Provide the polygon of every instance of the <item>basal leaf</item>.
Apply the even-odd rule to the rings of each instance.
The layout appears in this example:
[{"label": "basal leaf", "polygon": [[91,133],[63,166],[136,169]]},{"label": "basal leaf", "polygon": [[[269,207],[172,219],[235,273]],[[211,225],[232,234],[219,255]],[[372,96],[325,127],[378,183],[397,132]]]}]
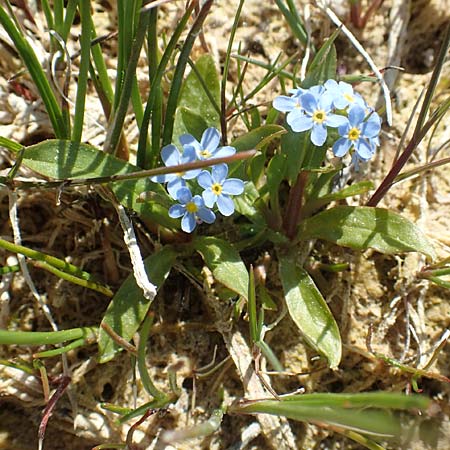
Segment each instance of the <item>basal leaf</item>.
[{"label": "basal leaf", "polygon": [[[149,309],[151,302],[144,298],[141,288],[137,285],[133,274],[130,274],[121,286],[111,301],[103,318],[102,323],[106,323],[117,334],[127,341],[129,341],[137,330],[144,319]],[[147,274],[151,282],[159,289],[169,274],[172,267],[175,262],[177,254],[173,248],[169,246],[165,246],[158,252],[146,258],[144,262]],[[120,349],[121,347],[113,341],[109,335],[100,327],[98,340],[99,352],[99,359],[101,363],[111,360]]]},{"label": "basal leaf", "polygon": [[382,253],[390,254],[415,251],[420,252],[434,259],[435,253],[433,246],[427,238],[416,225],[398,214],[382,208],[344,206],[338,206],[322,212],[303,221],[300,225],[299,238],[303,240],[318,238],[330,241],[340,245],[356,249],[364,250],[368,248],[372,248]]},{"label": "basal leaf", "polygon": [[[184,81],[175,117],[174,131],[173,136],[173,142],[178,144],[178,138],[183,134],[188,133],[199,139],[205,128],[210,127],[214,127],[219,128],[220,124],[219,113],[213,105],[210,96],[214,101],[216,105],[220,105],[220,83],[218,73],[212,57],[208,54],[199,57],[195,65],[197,71],[202,80],[201,81],[194,70],[191,71]],[[201,118],[205,127],[200,131],[201,122],[193,118]],[[206,92],[205,88],[209,91],[209,97]]]},{"label": "basal leaf", "polygon": [[[139,171],[137,167],[113,156],[105,153],[90,145],[61,140],[48,140],[29,147],[25,149],[22,163],[43,176],[59,180],[66,180],[102,177]],[[165,207],[155,202],[138,202],[139,195],[143,192],[152,191],[165,196],[163,188],[159,185],[152,182],[147,178],[110,183],[110,187],[120,202],[126,207],[135,211],[140,215],[167,227],[174,228],[178,227],[177,221],[170,218]]]},{"label": "basal leaf", "polygon": [[193,244],[195,249],[201,254],[206,264],[213,274],[214,278],[229,289],[247,299],[248,295],[249,276],[244,264],[241,259],[239,254],[231,244],[225,241],[215,237],[197,236],[194,240]]},{"label": "basal leaf", "polygon": [[289,313],[292,319],[299,329],[307,342],[316,350],[327,358],[331,368],[336,368],[341,360],[341,340],[339,330],[333,316],[321,294],[308,274],[305,270],[297,265],[295,258],[289,255],[279,255],[279,271],[282,284]]},{"label": "basal leaf", "polygon": [[378,436],[400,437],[407,434],[407,428],[397,416],[387,409],[405,410],[410,409],[426,410],[430,403],[429,399],[416,395],[409,396],[396,393],[374,392],[372,393],[350,394],[307,394],[287,396],[277,400],[271,400],[255,401],[238,404],[233,408],[233,412],[241,414],[250,413],[267,413],[285,417],[295,420],[310,422],[323,422],[367,434]]}]

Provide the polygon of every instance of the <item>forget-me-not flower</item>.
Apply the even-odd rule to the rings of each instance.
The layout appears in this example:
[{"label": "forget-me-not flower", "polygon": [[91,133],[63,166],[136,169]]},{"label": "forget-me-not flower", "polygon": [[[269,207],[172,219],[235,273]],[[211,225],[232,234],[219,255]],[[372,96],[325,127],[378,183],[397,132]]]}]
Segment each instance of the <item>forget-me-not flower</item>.
[{"label": "forget-me-not flower", "polygon": [[354,92],[352,85],[342,81],[338,82],[332,79],[326,81],[324,85],[327,93],[331,94],[333,98],[333,105],[338,109],[344,109],[349,106],[359,105],[361,107],[366,109],[367,106],[364,100],[360,94]]},{"label": "forget-me-not flower", "polygon": [[217,129],[211,126],[204,131],[200,142],[197,141],[194,136],[187,134],[182,135],[179,139],[184,149],[193,148],[199,160],[205,160],[211,158],[217,158],[230,156],[236,153],[236,149],[234,147],[228,146],[219,147],[220,139],[220,135]]},{"label": "forget-me-not flower", "polygon": [[[196,178],[201,171],[201,168],[188,171],[154,176],[150,178],[153,182],[162,183],[167,183],[167,190],[172,198],[177,199],[177,193],[180,188],[186,187],[186,182],[184,181]],[[161,157],[166,167],[175,166],[192,162],[197,160],[194,148],[186,148],[183,153],[180,153],[176,146],[172,144],[170,144],[162,148]]]},{"label": "forget-me-not flower", "polygon": [[287,117],[287,121],[294,132],[301,132],[311,130],[311,140],[314,145],[321,146],[325,143],[327,136],[327,126],[334,127],[338,127],[345,124],[348,120],[343,116],[332,113],[333,103],[333,97],[327,93],[317,94],[308,92],[300,96],[302,108],[298,108],[291,111]]},{"label": "forget-me-not flower", "polygon": [[240,195],[244,190],[244,183],[242,180],[235,178],[226,179],[228,172],[228,166],[225,164],[219,164],[212,167],[211,174],[205,170],[201,172],[197,179],[200,186],[205,189],[202,194],[203,199],[207,207],[212,208],[216,202],[221,215],[230,216],[234,211],[234,205],[233,200],[228,196],[233,195]]},{"label": "forget-me-not flower", "polygon": [[189,188],[183,187],[177,191],[177,200],[179,203],[170,207],[169,212],[169,217],[176,218],[182,217],[181,222],[181,229],[190,234],[195,228],[198,223],[205,222],[210,224],[214,222],[216,218],[215,213],[206,207],[204,201],[200,195],[193,196]]},{"label": "forget-me-not flower", "polygon": [[357,105],[349,109],[347,123],[339,127],[338,130],[341,137],[333,146],[333,152],[338,157],[342,157],[353,147],[359,159],[366,161],[372,157],[379,142],[378,137],[381,127],[381,122],[380,118],[376,112],[372,112],[366,121],[364,120],[366,115],[365,109]]}]

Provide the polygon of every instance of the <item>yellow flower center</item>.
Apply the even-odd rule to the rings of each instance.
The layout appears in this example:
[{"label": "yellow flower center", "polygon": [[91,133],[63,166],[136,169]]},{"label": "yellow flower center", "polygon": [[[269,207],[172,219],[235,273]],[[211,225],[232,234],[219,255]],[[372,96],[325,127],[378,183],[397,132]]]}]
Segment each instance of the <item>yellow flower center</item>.
[{"label": "yellow flower center", "polygon": [[354,101],[354,97],[350,94],[347,93],[343,94],[343,97],[351,103],[355,102]]},{"label": "yellow flower center", "polygon": [[222,190],[222,186],[220,184],[216,183],[211,186],[211,188],[213,193],[218,196],[221,194]]},{"label": "yellow flower center", "polygon": [[185,174],[187,172],[182,171],[184,172],[177,172],[176,175],[177,177],[182,178]]},{"label": "yellow flower center", "polygon": [[189,213],[195,213],[199,210],[198,209],[197,205],[193,202],[188,202],[186,205],[186,211]]},{"label": "yellow flower center", "polygon": [[200,150],[200,155],[204,158],[206,159],[207,158],[211,157],[211,153],[207,150],[205,149],[201,151]]},{"label": "yellow flower center", "polygon": [[312,117],[313,121],[320,124],[324,122],[326,119],[326,114],[324,110],[316,110],[313,115]]},{"label": "yellow flower center", "polygon": [[353,141],[357,140],[359,137],[361,132],[358,128],[354,127],[352,128],[351,128],[348,134],[348,138]]}]

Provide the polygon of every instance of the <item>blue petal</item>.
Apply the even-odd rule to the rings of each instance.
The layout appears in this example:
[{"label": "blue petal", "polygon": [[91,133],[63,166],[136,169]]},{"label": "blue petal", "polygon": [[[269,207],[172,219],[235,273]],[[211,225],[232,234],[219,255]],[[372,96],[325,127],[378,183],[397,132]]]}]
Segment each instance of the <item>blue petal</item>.
[{"label": "blue petal", "polygon": [[205,204],[208,208],[212,208],[214,205],[217,199],[217,196],[210,188],[203,191],[202,196]]},{"label": "blue petal", "polygon": [[184,232],[191,233],[195,228],[197,224],[194,214],[190,213],[186,213],[183,217],[181,221],[181,227]]},{"label": "blue petal", "polygon": [[323,109],[327,113],[332,109],[333,101],[334,96],[329,93],[325,93],[319,96],[318,99],[318,109]]},{"label": "blue petal", "polygon": [[315,124],[312,129],[311,136],[311,140],[313,144],[317,146],[321,146],[325,143],[327,136],[327,131],[326,127],[322,124]]},{"label": "blue petal", "polygon": [[307,92],[300,97],[301,104],[304,109],[309,113],[312,115],[317,108],[317,104],[318,102],[316,96],[309,92]]},{"label": "blue petal", "polygon": [[198,175],[197,180],[198,184],[203,188],[206,189],[211,187],[213,183],[213,180],[210,173],[206,170],[204,170]]},{"label": "blue petal", "polygon": [[365,117],[365,112],[363,108],[362,108],[358,105],[354,105],[349,109],[348,116],[349,121],[352,127],[355,127],[360,125],[363,121]]},{"label": "blue petal", "polygon": [[199,142],[190,134],[184,134],[179,137],[180,144],[181,143],[183,147],[183,148],[189,146],[194,148],[195,149],[199,149],[201,146]]},{"label": "blue petal", "polygon": [[180,164],[180,159],[181,155],[177,148],[172,144],[170,144],[162,148],[161,153],[161,157],[163,161],[166,166],[174,166]]},{"label": "blue petal", "polygon": [[352,144],[352,143],[349,139],[343,138],[339,138],[335,143],[332,148],[333,151],[336,157],[342,157],[347,153],[350,148]]},{"label": "blue petal", "polygon": [[177,204],[172,206],[171,206],[168,212],[169,217],[174,218],[178,218],[184,215],[186,211],[186,208],[183,206],[179,204]]},{"label": "blue petal", "polygon": [[355,147],[358,154],[363,160],[369,160],[374,154],[374,149],[367,141],[363,139],[358,139],[358,143]]},{"label": "blue petal", "polygon": [[214,222],[216,218],[216,216],[214,213],[214,212],[207,208],[204,207],[200,209],[197,212],[198,217],[204,222],[210,224]]},{"label": "blue petal", "polygon": [[310,129],[313,125],[313,121],[311,117],[304,114],[298,109],[297,109],[289,113],[287,117],[287,122],[291,127],[293,131],[298,132],[302,132]]},{"label": "blue petal", "polygon": [[201,169],[195,169],[185,172],[182,176],[182,178],[188,180],[193,179],[197,177],[201,171]]},{"label": "blue petal", "polygon": [[298,101],[296,98],[285,96],[281,95],[283,96],[276,97],[273,101],[273,107],[277,110],[283,112],[289,112],[293,110],[297,105]]},{"label": "blue petal", "polygon": [[344,116],[336,114],[327,114],[325,122],[326,125],[332,127],[340,127],[348,124],[348,119]]},{"label": "blue petal", "polygon": [[221,214],[225,216],[229,216],[233,214],[234,210],[234,205],[233,200],[229,197],[225,195],[219,195],[217,201],[217,205],[219,210]]},{"label": "blue petal", "polygon": [[234,147],[228,146],[222,146],[224,147],[220,147],[214,151],[212,153],[211,157],[215,158],[219,158],[226,157],[233,155],[236,153],[236,149]]},{"label": "blue petal", "polygon": [[362,126],[362,132],[364,136],[365,137],[369,138],[373,138],[377,136],[380,132],[381,128],[381,121],[377,113],[373,112],[370,116],[367,121]]},{"label": "blue petal", "polygon": [[338,127],[338,131],[341,137],[342,136],[347,136],[350,129],[351,128],[349,123],[347,120],[347,123]]},{"label": "blue petal", "polygon": [[156,183],[164,183],[172,181],[172,180],[177,178],[177,175],[175,174],[165,174],[163,175],[158,175],[150,177],[150,180]]},{"label": "blue petal", "polygon": [[[184,180],[178,176],[177,176],[167,184],[167,190],[169,194],[172,198],[180,201],[180,199],[179,194],[180,190],[186,189],[189,191],[186,187],[186,184]],[[185,203],[187,202],[181,201],[181,203]]]},{"label": "blue petal", "polygon": [[217,129],[213,127],[209,127],[211,128],[206,129],[203,134],[201,140],[201,147],[204,149],[208,150],[210,152],[214,151],[218,146],[220,141],[220,137],[219,133]]},{"label": "blue petal", "polygon": [[182,204],[186,204],[191,201],[192,197],[192,195],[190,189],[186,187],[183,187],[179,189],[177,193],[177,200]]},{"label": "blue petal", "polygon": [[226,180],[225,180],[222,186],[222,192],[227,195],[239,195],[243,193],[244,189],[244,183],[242,180],[235,178],[231,178]]},{"label": "blue petal", "polygon": [[212,167],[212,178],[215,184],[216,183],[222,184],[226,178],[228,173],[228,168],[227,164],[219,164]]},{"label": "blue petal", "polygon": [[192,199],[192,201],[197,207],[199,209],[204,207],[204,202],[203,198],[199,195],[195,195]]},{"label": "blue petal", "polygon": [[196,150],[192,147],[190,146],[186,146],[188,147],[184,147],[184,150],[180,160],[181,163],[186,163],[193,162],[197,160]]}]

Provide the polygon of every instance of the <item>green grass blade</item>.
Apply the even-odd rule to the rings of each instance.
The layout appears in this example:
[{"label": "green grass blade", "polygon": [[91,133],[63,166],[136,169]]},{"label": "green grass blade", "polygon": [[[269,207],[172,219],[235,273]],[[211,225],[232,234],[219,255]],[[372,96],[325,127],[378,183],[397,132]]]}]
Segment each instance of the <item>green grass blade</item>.
[{"label": "green grass blade", "polygon": [[68,138],[68,129],[64,121],[62,113],[49,82],[34,51],[31,46],[15,25],[3,7],[0,4],[0,23],[4,28],[13,42],[22,60],[26,66],[35,84],[44,103],[55,133],[56,137],[61,139]]},{"label": "green grass blade", "polygon": [[0,345],[43,345],[58,344],[74,340],[91,338],[95,338],[97,331],[97,329],[93,327],[84,327],[82,328],[76,328],[67,330],[46,332],[28,332],[18,331],[0,330]]},{"label": "green grass blade", "polygon": [[176,108],[177,108],[179,95],[181,90],[184,73],[194,43],[198,35],[214,0],[207,0],[203,5],[192,27],[187,36],[179,57],[173,78],[167,104],[164,125],[164,129],[162,137],[162,144],[163,146],[171,144],[174,125]]},{"label": "green grass blade", "polygon": [[84,121],[85,105],[87,89],[88,74],[90,58],[91,36],[91,19],[90,21],[91,9],[90,0],[80,0],[81,32],[80,42],[81,48],[80,62],[76,96],[74,117],[72,133],[72,141],[77,142],[81,142]]},{"label": "green grass blade", "polygon": [[150,155],[146,155],[147,145],[147,138],[149,125],[158,97],[161,92],[161,81],[171,57],[176,47],[179,38],[184,29],[195,6],[195,2],[191,2],[183,16],[179,21],[163,54],[157,70],[151,82],[151,86],[148,100],[144,112],[140,134],[137,155],[137,161],[147,161],[148,167],[153,169],[159,159],[160,147],[152,146]]}]

